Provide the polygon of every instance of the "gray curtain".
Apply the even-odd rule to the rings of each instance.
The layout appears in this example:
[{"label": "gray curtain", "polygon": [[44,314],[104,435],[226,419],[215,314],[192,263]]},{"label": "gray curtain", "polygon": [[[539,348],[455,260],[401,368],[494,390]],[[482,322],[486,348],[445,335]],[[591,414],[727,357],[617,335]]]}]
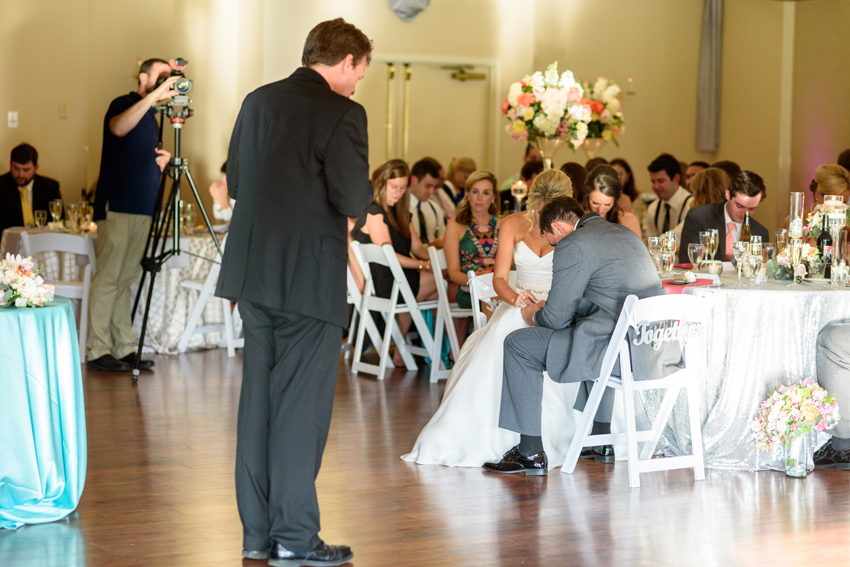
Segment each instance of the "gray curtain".
[{"label": "gray curtain", "polygon": [[716,151],[719,143],[722,49],[722,8],[723,0],[705,0],[705,6],[700,56],[698,83],[697,132],[697,140],[696,147],[698,151],[711,152]]}]

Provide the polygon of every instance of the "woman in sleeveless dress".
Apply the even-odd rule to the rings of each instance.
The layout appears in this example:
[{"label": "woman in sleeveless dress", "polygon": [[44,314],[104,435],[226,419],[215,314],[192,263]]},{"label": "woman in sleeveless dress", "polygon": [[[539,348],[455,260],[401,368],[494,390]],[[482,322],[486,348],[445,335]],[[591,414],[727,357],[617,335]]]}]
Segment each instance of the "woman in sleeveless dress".
[{"label": "woman in sleeveless dress", "polygon": [[[521,308],[533,297],[545,299],[551,286],[553,249],[540,234],[536,212],[553,197],[572,194],[569,178],[559,170],[547,170],[540,174],[531,185],[526,212],[512,214],[501,221],[495,266],[494,287],[502,301],[486,326],[472,334],[463,346],[447,383],[440,407],[420,434],[411,452],[403,456],[404,460],[424,464],[477,467],[490,460],[497,460],[520,440],[518,434],[498,427],[503,370],[503,343],[506,336],[516,330],[527,327],[521,316]],[[563,463],[580,414],[572,409],[579,384],[558,384],[548,378],[544,384],[542,416],[542,437],[551,468]],[[512,260],[516,263],[517,285],[512,288],[508,283]]]},{"label": "woman in sleeveless dress", "polygon": [[[444,250],[446,258],[448,279],[460,286],[457,292],[457,303],[460,308],[471,309],[470,295],[467,287],[469,270],[479,275],[492,272],[494,268],[498,237],[499,205],[496,192],[496,178],[492,173],[484,171],[476,171],[467,178],[464,196],[457,208],[455,219],[448,222],[444,238]],[[454,321],[459,342],[462,347],[468,332],[469,318],[456,318]]]}]

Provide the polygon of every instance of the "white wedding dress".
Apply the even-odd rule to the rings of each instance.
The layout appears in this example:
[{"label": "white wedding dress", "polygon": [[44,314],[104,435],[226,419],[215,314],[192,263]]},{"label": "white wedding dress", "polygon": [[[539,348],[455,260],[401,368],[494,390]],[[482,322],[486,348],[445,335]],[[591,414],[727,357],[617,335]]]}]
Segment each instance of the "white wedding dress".
[{"label": "white wedding dress", "polygon": [[[520,309],[503,301],[496,309],[488,324],[471,335],[464,344],[446,385],[442,401],[437,411],[421,432],[411,452],[401,457],[405,460],[423,464],[478,467],[487,461],[499,461],[504,453],[519,442],[519,434],[498,427],[503,373],[503,343],[507,335],[516,330],[528,327],[522,318]],[[551,469],[563,463],[581,414],[573,408],[580,383],[558,384],[545,375],[542,410],[542,439]],[[546,299],[552,280],[552,252],[539,258],[523,241],[513,247],[518,287],[532,291],[538,299]]]}]

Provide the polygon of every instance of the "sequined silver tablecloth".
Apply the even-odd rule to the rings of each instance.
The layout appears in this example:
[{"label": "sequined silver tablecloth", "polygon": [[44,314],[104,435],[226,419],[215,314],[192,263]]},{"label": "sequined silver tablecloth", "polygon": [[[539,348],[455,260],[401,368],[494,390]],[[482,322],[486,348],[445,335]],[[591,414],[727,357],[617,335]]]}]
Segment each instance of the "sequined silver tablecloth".
[{"label": "sequined silver tablecloth", "polygon": [[[689,287],[685,292],[711,302],[711,318],[707,330],[707,372],[699,379],[699,392],[703,440],[706,468],[735,470],[784,469],[784,464],[771,455],[760,452],[755,447],[748,424],[755,415],[759,405],[777,386],[791,384],[810,376],[816,377],[816,342],[819,331],[831,322],[850,321],[850,289],[803,283],[797,287],[788,282],[770,281],[762,285],[743,287],[735,285],[736,277],[721,277],[722,287]],[[664,435],[668,454],[691,454],[687,407],[682,393]],[[650,395],[643,398],[648,414],[655,415],[661,396]],[[820,434],[820,443],[828,437]]]}]

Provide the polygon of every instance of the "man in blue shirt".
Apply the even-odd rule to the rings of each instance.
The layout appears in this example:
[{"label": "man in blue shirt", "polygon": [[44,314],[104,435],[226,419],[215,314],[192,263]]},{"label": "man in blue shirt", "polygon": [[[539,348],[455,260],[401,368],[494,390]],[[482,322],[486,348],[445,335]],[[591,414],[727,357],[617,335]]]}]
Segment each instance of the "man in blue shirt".
[{"label": "man in blue shirt", "polygon": [[[102,155],[94,209],[94,220],[98,223],[97,268],[91,287],[90,328],[87,344],[89,368],[105,371],[128,371],[135,362],[135,350],[131,319],[131,284],[139,279],[144,248],[153,217],[162,172],[171,157],[169,152],[158,148],[159,132],[154,105],[159,100],[178,94],[170,88],[179,77],[170,77],[171,70],[166,60],[150,59],[140,65],[137,90],[112,101],[104,119]],[[153,361],[142,361],[140,368],[151,368]],[[166,79],[160,86],[155,84],[160,77]]]}]

